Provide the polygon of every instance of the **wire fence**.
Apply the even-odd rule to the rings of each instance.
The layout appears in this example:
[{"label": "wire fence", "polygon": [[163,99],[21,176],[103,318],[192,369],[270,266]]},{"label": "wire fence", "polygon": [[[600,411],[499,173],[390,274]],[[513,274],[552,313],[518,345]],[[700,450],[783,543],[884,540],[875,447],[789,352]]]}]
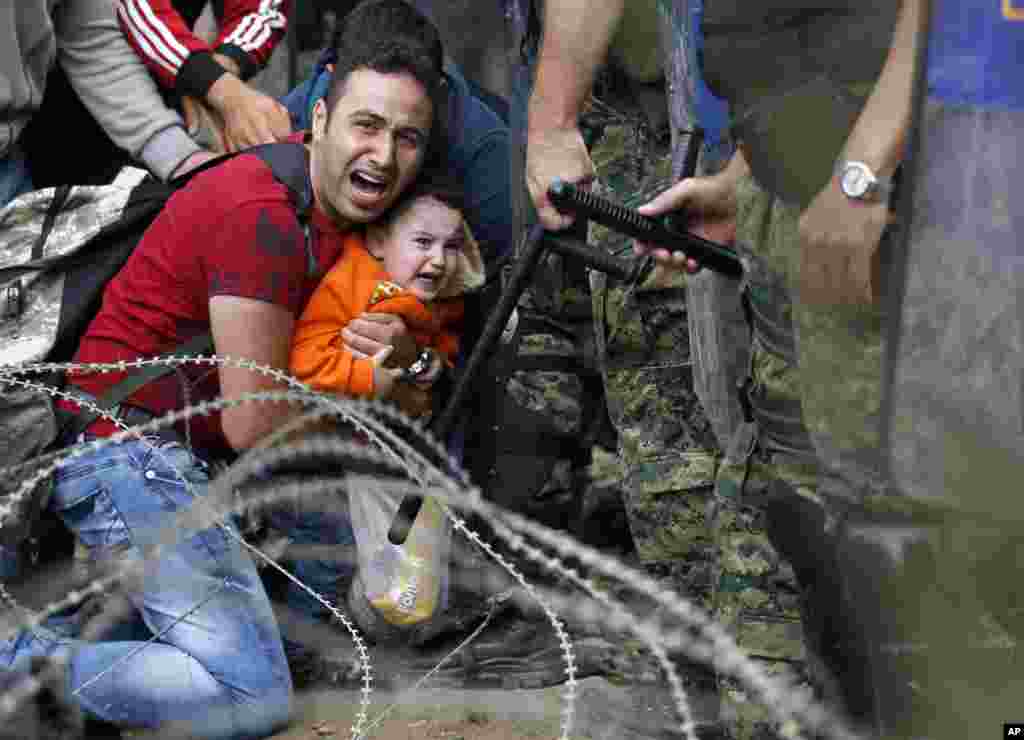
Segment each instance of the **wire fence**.
[{"label": "wire fence", "polygon": [[[153,433],[239,404],[284,402],[304,406],[307,415],[239,458],[207,484],[205,492],[193,491],[193,504],[167,515],[142,559],[123,559],[103,575],[38,610],[21,606],[3,589],[8,607],[0,620],[0,640],[37,629],[49,618],[99,595],[102,608],[88,623],[81,639],[92,639],[132,608],[127,600],[115,597],[136,588],[143,568],[180,540],[182,533],[217,527],[261,564],[271,568],[323,606],[354,643],[361,679],[359,707],[350,731],[353,740],[370,736],[389,710],[370,720],[370,702],[374,687],[373,651],[350,614],[297,578],[267,546],[259,547],[228,523],[231,516],[251,516],[286,501],[330,510],[354,479],[346,471],[385,479],[394,493],[428,495],[441,502],[455,534],[518,586],[499,597],[519,599],[527,610],[540,607],[555,634],[565,669],[560,737],[569,740],[575,726],[578,692],[578,666],[573,634],[592,627],[632,636],[644,645],[664,673],[678,719],[678,736],[696,740],[697,719],[675,659],[681,655],[735,678],[792,737],[855,738],[838,717],[784,679],[766,674],[735,642],[725,630],[683,594],[675,593],[623,562],[484,499],[463,470],[421,424],[380,402],[349,400],[314,393],[284,373],[243,360],[214,356],[187,356],[107,364],[39,364],[0,368],[0,385],[72,400],[114,422],[120,430],[112,436],[79,443],[0,471],[0,476],[24,478],[13,494],[0,504],[0,527],[11,524],[21,502],[61,466],[74,458],[135,438],[150,446]],[[154,364],[246,367],[289,388],[197,403],[132,428],[75,394],[39,383],[34,377],[54,371],[77,373],[125,371]],[[27,675],[0,696],[0,724],[13,715],[46,683],[47,675]],[[359,432],[369,445],[324,435],[294,437],[298,426],[327,418]],[[405,699],[430,686],[431,678],[490,622],[490,611],[475,631],[402,693]],[[217,589],[197,596],[191,607],[137,648],[144,651],[178,623],[219,595]],[[267,471],[294,469],[304,461],[316,461],[323,472],[275,480]],[[523,563],[528,561],[555,578],[558,588],[543,587],[524,576]],[[656,616],[639,616],[634,609],[637,599],[611,595],[628,592],[657,605]],[[467,522],[471,513],[485,521],[495,540],[489,541]],[[71,689],[74,696],[86,690],[103,674],[96,674]],[[50,670],[59,671],[66,655],[56,657]],[[177,473],[189,491],[194,486],[179,469]],[[485,593],[493,605],[498,593]],[[152,446],[153,455],[164,455],[159,447]],[[102,673],[118,670],[116,661]]]}]

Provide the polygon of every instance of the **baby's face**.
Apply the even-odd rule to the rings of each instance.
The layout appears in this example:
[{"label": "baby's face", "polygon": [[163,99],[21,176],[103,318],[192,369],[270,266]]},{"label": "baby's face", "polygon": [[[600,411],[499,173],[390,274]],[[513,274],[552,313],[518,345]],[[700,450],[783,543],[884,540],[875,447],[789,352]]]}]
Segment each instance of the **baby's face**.
[{"label": "baby's face", "polygon": [[423,196],[410,203],[387,228],[387,236],[376,256],[382,259],[384,268],[393,281],[423,301],[436,299],[450,280],[455,270],[458,253],[465,247],[466,241],[461,213],[432,197]]}]

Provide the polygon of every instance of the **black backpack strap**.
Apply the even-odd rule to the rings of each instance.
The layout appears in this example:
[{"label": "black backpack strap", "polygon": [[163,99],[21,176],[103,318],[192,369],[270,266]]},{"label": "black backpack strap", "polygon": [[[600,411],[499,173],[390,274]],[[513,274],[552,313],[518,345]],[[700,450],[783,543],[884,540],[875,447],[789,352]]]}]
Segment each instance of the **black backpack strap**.
[{"label": "black backpack strap", "polygon": [[40,261],[43,256],[43,249],[58,215],[63,208],[70,194],[72,186],[68,185],[62,185],[56,188],[46,213],[40,234],[33,246],[31,252],[31,261]]},{"label": "black backpack strap", "polygon": [[307,223],[314,203],[313,189],[309,174],[309,157],[305,146],[297,142],[279,142],[277,143],[260,145],[247,149],[246,153],[252,154],[260,158],[271,170],[276,180],[288,188],[300,223]]},{"label": "black backpack strap", "polygon": [[176,190],[181,188],[197,175],[207,170],[217,166],[241,153],[240,151],[221,154],[193,168],[182,174],[178,175],[167,181],[167,186],[172,190]]},{"label": "black backpack strap", "polygon": [[[138,369],[120,382],[109,389],[98,401],[97,405],[107,413],[123,402],[138,390],[150,382],[171,374],[175,368],[168,365],[151,364]],[[89,410],[76,413],[69,419],[62,421],[58,439],[66,443],[74,440],[91,424],[102,415],[98,412]],[[213,350],[213,340],[210,332],[204,332],[182,343],[172,351],[160,356],[166,357],[204,353]]]},{"label": "black backpack strap", "polygon": [[528,66],[535,57],[543,35],[541,13],[536,0],[526,0],[527,7],[526,32],[521,42],[520,49],[520,55],[523,64]]},{"label": "black backpack strap", "polygon": [[72,189],[71,185],[63,185],[56,188],[47,209],[40,232],[31,249],[29,260],[19,265],[0,269],[0,274],[3,278],[12,279],[36,270],[47,268],[54,264],[58,264],[67,258],[62,255],[46,258],[43,253],[46,242],[55,224],[57,216],[63,209]]},{"label": "black backpack strap", "polygon": [[296,142],[276,142],[278,143],[258,145],[245,151],[258,157],[270,168],[274,178],[288,189],[298,221],[304,232],[307,261],[307,275],[312,276],[318,274],[318,265],[313,251],[309,222],[315,200],[309,172],[309,155],[304,144]]}]

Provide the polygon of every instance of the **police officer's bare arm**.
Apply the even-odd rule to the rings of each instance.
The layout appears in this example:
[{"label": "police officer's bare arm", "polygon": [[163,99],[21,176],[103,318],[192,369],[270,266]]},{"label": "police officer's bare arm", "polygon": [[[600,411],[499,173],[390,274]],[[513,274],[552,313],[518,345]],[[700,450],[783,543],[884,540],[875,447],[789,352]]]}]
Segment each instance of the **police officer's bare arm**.
[{"label": "police officer's bare arm", "polygon": [[529,109],[526,172],[528,188],[542,223],[549,229],[566,228],[573,218],[560,215],[547,200],[546,190],[555,177],[574,182],[593,178],[594,170],[578,127],[577,120],[599,67],[606,55],[613,35],[623,12],[624,0],[548,0],[545,4],[544,32]]},{"label": "police officer's bare arm", "polygon": [[[852,200],[841,191],[838,177],[833,177],[803,213],[800,222],[801,252],[801,298],[806,302],[850,304],[871,304],[879,300],[879,245],[882,232],[891,219],[886,201],[868,202]],[[904,0],[894,32],[891,48],[879,79],[844,147],[840,160],[865,162],[879,177],[891,177],[902,158],[910,125],[916,41],[926,0]]]},{"label": "police officer's bare arm", "polygon": [[[625,0],[549,0],[545,7],[544,32],[529,109],[526,173],[527,185],[541,221],[549,229],[566,228],[573,218],[559,214],[547,200],[546,190],[555,177],[575,183],[593,177],[594,169],[578,128],[577,119],[623,13]],[[706,238],[722,242],[730,242],[734,229],[735,203],[729,183],[746,171],[746,162],[739,156],[723,177],[713,180],[698,179],[668,191],[646,207],[650,216],[685,206],[698,216],[692,229]],[[663,264],[694,271],[697,264],[679,254],[670,256],[667,250],[654,249],[654,258]],[[649,247],[639,246],[637,251],[645,251]]]}]

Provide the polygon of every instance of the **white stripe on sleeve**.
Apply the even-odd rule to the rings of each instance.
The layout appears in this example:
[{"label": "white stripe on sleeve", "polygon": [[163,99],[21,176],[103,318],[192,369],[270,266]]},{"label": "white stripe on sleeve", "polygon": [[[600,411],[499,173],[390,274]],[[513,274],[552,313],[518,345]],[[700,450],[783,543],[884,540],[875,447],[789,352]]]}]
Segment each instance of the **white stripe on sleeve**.
[{"label": "white stripe on sleeve", "polygon": [[180,57],[182,63],[187,59],[190,53],[187,47],[180,43],[163,21],[156,16],[147,0],[129,0],[139,9],[148,23],[147,30],[158,40],[162,40],[175,53]]},{"label": "white stripe on sleeve", "polygon": [[241,22],[225,40],[225,43],[237,44],[243,35],[253,23],[256,17],[252,14],[251,14],[244,17]]},{"label": "white stripe on sleeve", "polygon": [[168,57],[164,57],[159,50],[154,48],[149,41],[147,35],[137,22],[137,18],[128,6],[128,0],[118,3],[118,12],[132,36],[149,58],[172,74],[176,74],[177,68],[181,66],[181,61],[168,54]]}]

